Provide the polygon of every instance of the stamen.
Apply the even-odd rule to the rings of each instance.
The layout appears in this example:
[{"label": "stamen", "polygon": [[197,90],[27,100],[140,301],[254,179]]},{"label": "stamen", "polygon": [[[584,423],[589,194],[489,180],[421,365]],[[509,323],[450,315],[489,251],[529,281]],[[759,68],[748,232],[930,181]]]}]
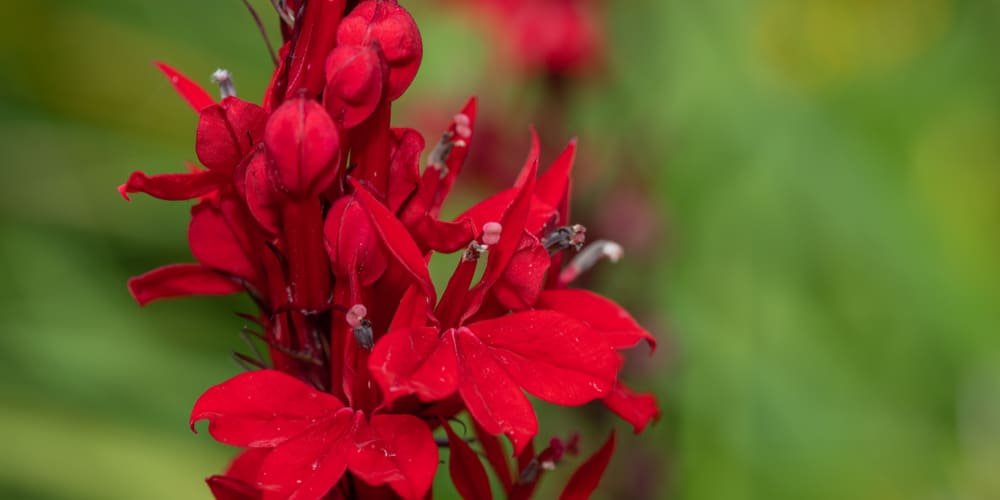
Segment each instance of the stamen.
[{"label": "stamen", "polygon": [[623,255],[623,248],[618,243],[607,240],[597,240],[586,247],[579,253],[572,260],[560,274],[559,279],[560,284],[565,285],[570,283],[576,279],[579,275],[587,271],[603,258],[607,259],[613,263],[617,262]]},{"label": "stamen", "polygon": [[454,116],[455,131],[459,137],[466,139],[470,138],[472,133],[470,125],[471,125],[470,118],[464,113],[459,113]]},{"label": "stamen", "polygon": [[367,315],[367,308],[362,304],[355,304],[346,312],[346,321],[351,326],[354,337],[359,346],[366,350],[372,350],[374,343],[373,332],[371,322],[364,317]]},{"label": "stamen", "polygon": [[499,242],[502,230],[502,225],[497,222],[487,222],[483,227],[482,243],[487,246],[496,244]]},{"label": "stamen", "polygon": [[221,98],[232,97],[236,96],[236,90],[233,82],[231,73],[227,70],[219,68],[212,75],[211,80],[219,86]]},{"label": "stamen", "polygon": [[553,255],[561,251],[571,247],[578,251],[581,249],[586,239],[586,229],[583,225],[577,224],[557,228],[544,237],[542,242],[544,247],[548,250],[549,254]]},{"label": "stamen", "polygon": [[467,248],[462,257],[462,261],[473,261],[478,259],[482,253],[486,251],[488,247],[475,241],[472,241]]}]

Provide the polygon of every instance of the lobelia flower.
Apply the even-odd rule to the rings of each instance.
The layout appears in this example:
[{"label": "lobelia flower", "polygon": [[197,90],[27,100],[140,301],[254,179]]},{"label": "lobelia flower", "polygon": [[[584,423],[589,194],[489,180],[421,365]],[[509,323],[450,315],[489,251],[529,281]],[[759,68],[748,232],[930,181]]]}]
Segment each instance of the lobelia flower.
[{"label": "lobelia flower", "polygon": [[[461,170],[475,129],[476,101],[471,99],[452,121],[419,170],[425,140],[416,130],[390,127],[392,104],[412,82],[422,55],[420,36],[412,17],[393,0],[276,2],[284,36],[277,67],[260,106],[238,99],[229,73],[216,73],[222,97],[217,103],[204,89],[169,66],[156,64],[199,116],[194,148],[201,165],[186,173],[149,176],[137,171],[119,189],[122,195],[139,192],[167,200],[195,199],[187,238],[196,263],[167,265],[130,280],[129,289],[140,304],[167,297],[247,292],[259,311],[241,316],[256,325],[242,332],[266,343],[269,355],[234,355],[249,371],[208,389],[195,404],[189,424],[207,420],[209,433],[218,441],[244,449],[225,473],[206,479],[218,499],[425,498],[436,473],[441,445],[450,447],[449,470],[458,491],[467,498],[492,497],[488,476],[477,452],[448,423],[464,412],[470,415],[478,445],[507,497],[528,498],[545,472],[577,452],[577,439],[553,440],[537,455],[533,443],[539,427],[526,392],[554,404],[573,406],[600,399],[639,431],[659,413],[652,395],[635,395],[617,379],[624,358],[617,351],[655,340],[616,303],[590,292],[566,288],[573,278],[616,250],[615,243],[594,242],[566,263],[564,256],[583,247],[585,229],[569,221],[569,188],[575,142],[539,177],[537,138],[514,185],[478,203],[452,221],[440,220],[440,209]],[[585,498],[596,487],[613,450],[614,436],[576,472],[563,492],[566,498]],[[426,264],[432,254],[460,252],[457,266],[439,299]],[[498,436],[506,435],[513,446],[512,458]]]}]

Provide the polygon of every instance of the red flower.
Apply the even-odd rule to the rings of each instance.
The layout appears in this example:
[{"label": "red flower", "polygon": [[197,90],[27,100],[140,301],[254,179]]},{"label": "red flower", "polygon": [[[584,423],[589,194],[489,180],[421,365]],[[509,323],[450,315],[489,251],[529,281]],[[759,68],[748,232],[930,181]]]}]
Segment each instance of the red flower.
[{"label": "red flower", "polygon": [[[539,428],[528,393],[550,403],[573,406],[599,399],[640,431],[658,412],[654,398],[627,389],[618,378],[623,359],[618,350],[656,341],[618,305],[594,293],[564,288],[602,254],[585,249],[566,265],[562,255],[582,247],[585,229],[569,221],[569,189],[575,142],[539,177],[537,137],[514,185],[472,206],[453,221],[440,221],[440,211],[461,170],[475,129],[476,101],[470,99],[429,153],[425,170],[418,168],[425,141],[415,130],[390,127],[391,104],[411,84],[422,56],[421,38],[411,16],[393,0],[367,0],[349,8],[344,0],[325,2],[278,1],[284,45],[262,107],[236,98],[231,78],[226,79],[220,102],[173,68],[158,65],[199,116],[194,152],[203,166],[187,173],[150,176],[136,171],[120,189],[123,196],[140,191],[167,200],[194,199],[187,239],[196,263],[167,265],[130,280],[130,290],[141,305],[163,297],[247,291],[259,310],[242,316],[255,324],[243,330],[267,344],[269,356],[237,354],[236,359],[253,370],[208,389],[196,402],[190,421],[209,420],[209,433],[218,441],[246,449],[224,475],[210,476],[207,484],[219,499],[422,498],[428,494],[439,460],[432,429],[443,422],[452,452],[449,468],[460,494],[476,497],[490,496],[488,476],[474,449],[446,423],[466,410],[472,418],[481,449],[509,497],[530,496],[543,473],[575,450],[576,440],[554,440],[536,456],[533,439]],[[612,453],[609,443],[572,479],[566,495],[588,495]],[[438,294],[427,267],[431,253],[463,252],[446,288]],[[514,476],[498,435],[508,435],[519,461]],[[480,258],[486,256],[480,279],[473,284]]]}]

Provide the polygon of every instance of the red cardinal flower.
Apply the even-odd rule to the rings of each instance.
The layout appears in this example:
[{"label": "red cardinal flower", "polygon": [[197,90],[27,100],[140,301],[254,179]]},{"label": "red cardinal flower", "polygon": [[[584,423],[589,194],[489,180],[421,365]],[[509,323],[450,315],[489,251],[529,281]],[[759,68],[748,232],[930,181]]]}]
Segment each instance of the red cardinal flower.
[{"label": "red cardinal flower", "polygon": [[[598,399],[640,431],[659,413],[653,396],[633,392],[618,379],[624,358],[617,351],[656,341],[624,309],[607,298],[566,285],[617,247],[608,241],[584,245],[585,228],[569,222],[569,189],[575,142],[539,177],[537,137],[513,186],[483,200],[448,222],[439,213],[461,170],[475,132],[476,100],[470,100],[454,117],[419,169],[425,140],[416,130],[390,127],[392,104],[412,82],[422,57],[420,34],[410,14],[393,0],[302,2],[275,2],[282,25],[283,46],[262,106],[237,99],[231,75],[220,71],[220,101],[170,66],[157,64],[181,96],[199,115],[194,151],[202,166],[185,173],[156,175],[134,172],[119,190],[123,196],[138,192],[169,200],[194,199],[187,238],[195,263],[162,266],[128,282],[138,303],[182,295],[248,292],[258,310],[241,316],[251,323],[241,332],[254,352],[234,355],[249,371],[208,389],[195,403],[190,423],[208,420],[208,432],[218,441],[244,449],[225,473],[206,479],[218,499],[426,498],[437,470],[439,445],[451,448],[449,470],[458,491],[466,497],[487,498],[493,495],[481,452],[508,498],[530,497],[543,473],[575,454],[577,439],[553,440],[536,455],[533,438],[540,432],[529,394],[554,405],[577,406]],[[613,449],[613,438],[572,477],[563,497],[585,497],[595,488]],[[427,264],[432,254],[462,252],[443,292],[435,289]],[[449,422],[466,413],[471,417],[476,442],[456,433]],[[503,448],[501,434],[512,441],[516,464]],[[252,336],[267,346],[267,354],[258,353]]]}]

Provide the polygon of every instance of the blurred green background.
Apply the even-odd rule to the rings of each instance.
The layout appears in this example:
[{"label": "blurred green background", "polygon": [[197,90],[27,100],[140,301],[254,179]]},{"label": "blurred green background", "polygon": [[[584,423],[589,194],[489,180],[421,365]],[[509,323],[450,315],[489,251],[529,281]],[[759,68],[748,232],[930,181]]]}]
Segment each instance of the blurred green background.
[{"label": "blurred green background", "polygon": [[[619,449],[601,491],[609,497],[711,499],[1000,499],[1000,58],[1000,3],[987,0],[643,0],[604,6],[609,49],[601,75],[575,89],[566,129],[580,137],[580,157],[599,167],[583,185],[581,213],[616,216],[589,185],[631,183],[644,187],[659,231],[653,248],[597,272],[592,285],[637,311],[663,341],[655,356],[635,355],[628,381],[660,396],[664,417],[640,438],[620,424]],[[147,499],[208,498],[202,478],[223,468],[231,452],[185,427],[190,405],[205,388],[239,371],[228,357],[242,321],[228,312],[251,308],[240,298],[203,298],[157,303],[140,311],[125,291],[126,278],[165,263],[188,261],[185,205],[137,197],[128,205],[114,191],[133,169],[171,173],[193,158],[195,116],[149,63],[163,59],[204,83],[219,65],[233,71],[241,97],[259,101],[271,67],[253,23],[240,1],[4,0],[5,26],[0,32],[0,459],[0,499]],[[488,115],[520,102],[535,83],[496,69],[489,41],[454,7],[407,1],[424,33],[425,63],[394,122],[417,125],[432,139],[442,124],[421,122],[420,111],[432,103],[446,119],[472,93],[478,94]],[[545,414],[548,434],[567,434],[573,427]],[[592,451],[603,436],[587,433],[583,451]],[[526,131],[529,117],[509,127]]]}]

